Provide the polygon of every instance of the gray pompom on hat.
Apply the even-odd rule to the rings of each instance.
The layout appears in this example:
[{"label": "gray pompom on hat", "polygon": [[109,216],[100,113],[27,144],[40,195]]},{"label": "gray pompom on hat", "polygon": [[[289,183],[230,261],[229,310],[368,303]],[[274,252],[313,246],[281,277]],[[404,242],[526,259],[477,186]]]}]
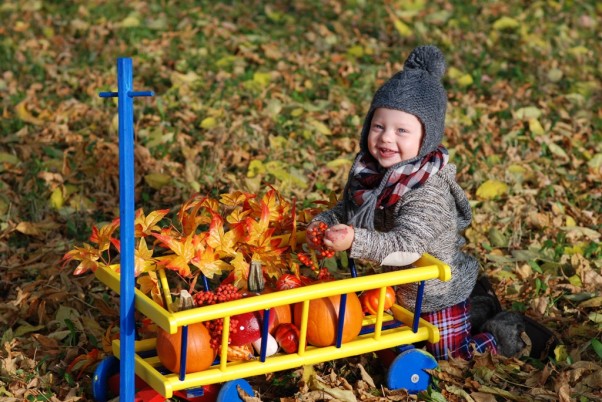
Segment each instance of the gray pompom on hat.
[{"label": "gray pompom on hat", "polygon": [[446,69],[445,59],[442,52],[436,47],[431,45],[416,47],[408,57],[404,64],[404,69],[397,73],[378,89],[375,94],[363,126],[361,137],[361,150],[368,152],[367,140],[374,111],[378,108],[384,108],[400,110],[417,116],[422,122],[425,132],[420,151],[417,157],[403,163],[409,163],[421,158],[436,149],[441,142],[443,137],[447,104],[447,95],[442,83],[442,79]]}]

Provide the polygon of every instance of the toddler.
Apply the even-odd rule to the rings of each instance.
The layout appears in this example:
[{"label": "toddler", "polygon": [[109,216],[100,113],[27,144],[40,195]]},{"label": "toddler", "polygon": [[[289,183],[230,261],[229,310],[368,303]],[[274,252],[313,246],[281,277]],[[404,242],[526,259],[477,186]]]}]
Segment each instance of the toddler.
[{"label": "toddler", "polygon": [[[445,359],[449,356],[469,358],[473,349],[483,351],[488,348],[496,353],[497,342],[491,333],[471,334],[469,297],[475,285],[479,269],[477,260],[461,250],[466,241],[461,233],[471,222],[471,208],[464,192],[455,180],[456,166],[450,163],[447,149],[441,145],[444,132],[447,96],[441,81],[446,69],[444,57],[440,50],[433,46],[422,46],[413,50],[405,62],[403,70],[392,76],[375,94],[361,131],[360,150],[351,168],[342,200],[335,207],[316,216],[308,228],[323,222],[329,226],[324,237],[325,245],[337,251],[348,250],[349,257],[374,261],[388,269],[397,269],[411,265],[424,253],[429,253],[451,266],[451,281],[426,280],[421,316],[439,328],[442,337],[437,344],[427,344],[427,350],[437,359]],[[413,311],[416,298],[417,284],[398,286],[396,291],[399,304]]]}]

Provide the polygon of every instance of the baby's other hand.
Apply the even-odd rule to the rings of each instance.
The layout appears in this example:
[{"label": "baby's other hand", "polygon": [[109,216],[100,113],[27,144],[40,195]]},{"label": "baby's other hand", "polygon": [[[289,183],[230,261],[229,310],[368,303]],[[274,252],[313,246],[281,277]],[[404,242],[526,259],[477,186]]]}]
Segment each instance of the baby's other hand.
[{"label": "baby's other hand", "polygon": [[346,250],[350,248],[354,239],[354,231],[353,227],[343,224],[337,224],[327,229],[324,235],[324,244],[328,247],[336,251],[341,251]]}]

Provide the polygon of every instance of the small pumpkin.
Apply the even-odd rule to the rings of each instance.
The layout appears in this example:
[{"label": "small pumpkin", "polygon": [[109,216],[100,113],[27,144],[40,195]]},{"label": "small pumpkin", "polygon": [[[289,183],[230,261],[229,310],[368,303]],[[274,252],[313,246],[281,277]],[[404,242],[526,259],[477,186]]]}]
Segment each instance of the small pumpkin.
[{"label": "small pumpkin", "polygon": [[[203,323],[196,323],[188,326],[187,352],[186,363],[186,373],[199,372],[211,366],[216,356],[216,352],[211,346],[210,342],[211,338],[209,332]],[[157,333],[156,344],[157,354],[162,365],[167,369],[177,374],[180,369],[180,363],[181,341],[182,327],[178,328],[177,334],[170,334],[158,326]]]},{"label": "small pumpkin", "polygon": [[[320,347],[334,345],[336,341],[336,334],[340,305],[341,295],[336,295],[310,301],[308,314],[307,333],[306,339],[309,344]],[[342,343],[348,342],[356,338],[361,330],[363,317],[362,307],[358,297],[354,292],[347,295]],[[298,302],[294,307],[294,322],[297,327],[301,329],[301,320],[303,304]]]},{"label": "small pumpkin", "polygon": [[[370,314],[376,314],[378,309],[378,305],[380,293],[380,289],[376,288],[363,292],[360,298],[362,306],[364,312]],[[396,299],[396,295],[394,289],[391,287],[387,287],[385,293],[384,310],[388,309],[395,303]]]}]

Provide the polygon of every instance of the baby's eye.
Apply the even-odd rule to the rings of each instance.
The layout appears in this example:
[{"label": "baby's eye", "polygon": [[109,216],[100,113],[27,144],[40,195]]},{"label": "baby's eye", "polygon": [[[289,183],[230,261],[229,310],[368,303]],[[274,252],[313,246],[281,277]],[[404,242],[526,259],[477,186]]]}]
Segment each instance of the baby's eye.
[{"label": "baby's eye", "polygon": [[404,134],[408,132],[406,129],[402,128],[398,128],[397,131],[398,134]]},{"label": "baby's eye", "polygon": [[372,128],[375,129],[382,130],[384,128],[383,125],[376,123],[374,124],[373,124]]}]

